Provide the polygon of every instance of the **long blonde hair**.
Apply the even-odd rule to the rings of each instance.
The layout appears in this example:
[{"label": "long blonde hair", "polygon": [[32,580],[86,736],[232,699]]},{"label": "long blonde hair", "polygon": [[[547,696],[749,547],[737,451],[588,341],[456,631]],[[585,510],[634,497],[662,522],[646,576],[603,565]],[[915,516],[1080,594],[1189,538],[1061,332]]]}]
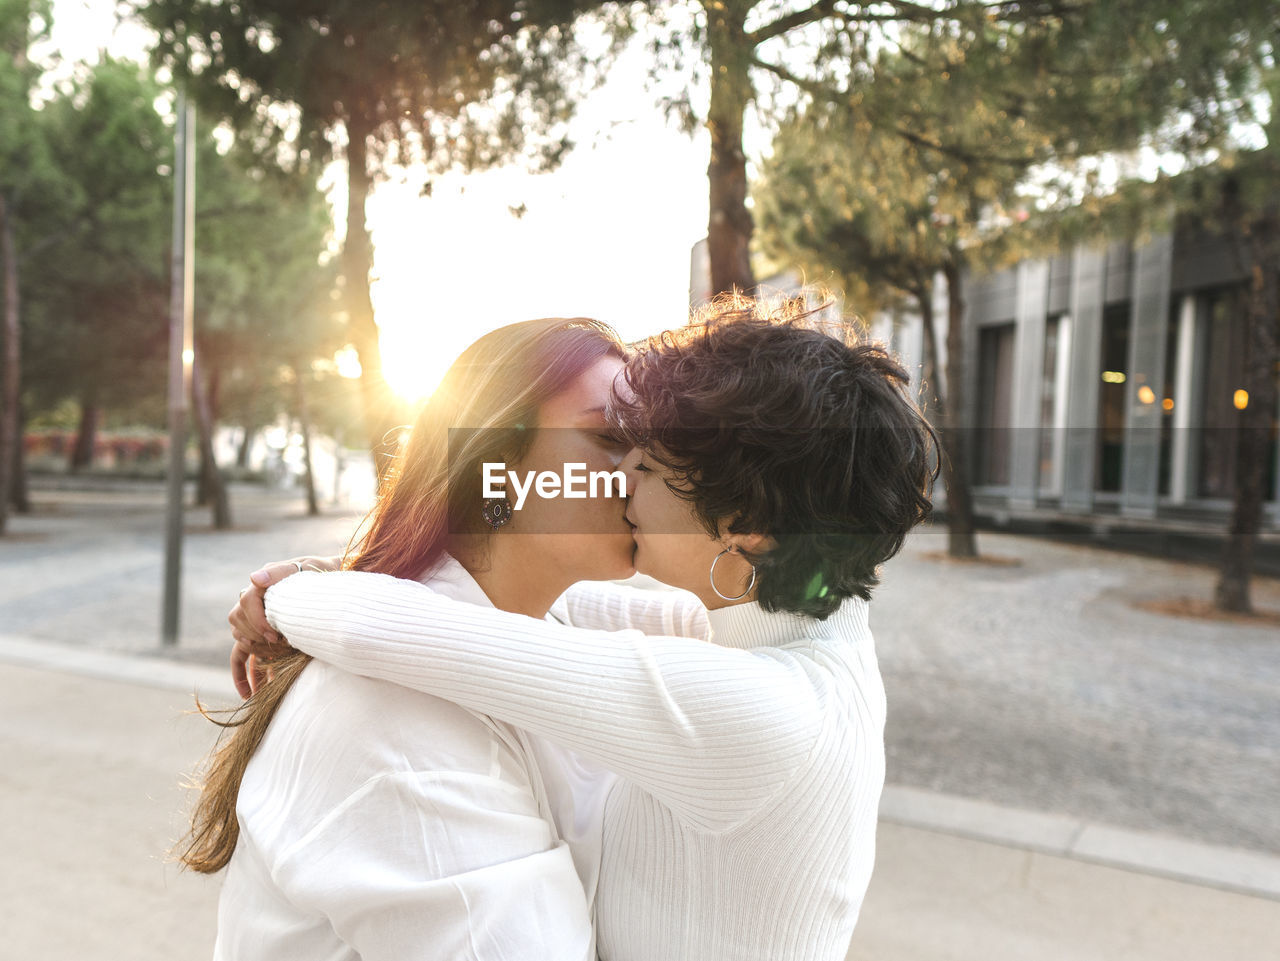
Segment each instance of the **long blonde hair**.
[{"label": "long blonde hair", "polygon": [[[539,408],[606,355],[625,356],[625,349],[610,326],[590,319],[547,318],[508,325],[478,338],[453,364],[419,416],[375,508],[369,513],[343,559],[343,569],[380,572],[411,579],[420,578],[440,562],[451,534],[483,535],[487,529],[481,517],[481,464],[486,461],[517,461],[529,445]],[[179,843],[178,860],[199,873],[214,873],[227,865],[238,841],[237,799],[244,773],[283,699],[311,658],[296,650],[272,662],[271,677],[225,721],[214,718],[197,702],[200,712],[224,729],[204,766],[189,834]]]}]

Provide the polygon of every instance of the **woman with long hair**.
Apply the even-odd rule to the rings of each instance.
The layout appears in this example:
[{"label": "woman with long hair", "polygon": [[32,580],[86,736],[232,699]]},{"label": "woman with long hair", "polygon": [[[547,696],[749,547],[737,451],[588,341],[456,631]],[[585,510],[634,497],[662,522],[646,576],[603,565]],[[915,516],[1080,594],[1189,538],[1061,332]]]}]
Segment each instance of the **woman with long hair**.
[{"label": "woman with long hair", "polygon": [[[637,569],[684,591],[660,593],[607,584],[578,584],[552,610],[561,624],[462,607],[410,580],[353,572],[291,575],[266,592],[266,615],[290,644],[346,669],[428,692],[511,723],[620,776],[606,800],[596,905],[600,957],[607,959],[843,959],[872,869],[877,809],[884,773],[884,696],[868,622],[868,601],[881,564],[899,550],[908,531],[928,514],[934,434],[907,396],[907,375],[882,347],[863,342],[792,303],[775,311],[741,296],[719,301],[688,327],[655,337],[630,360],[610,402],[610,418],[636,445],[624,462]],[[230,616],[237,642],[232,665],[244,673],[249,656],[273,650],[252,594]],[[293,565],[279,565],[254,579],[276,581]],[[494,542],[521,536],[514,524],[495,532]]]},{"label": "woman with long hair", "polygon": [[[560,778],[548,786],[540,767],[557,763],[556,750],[499,721],[428,694],[350,674],[295,651],[275,662],[272,679],[230,721],[208,764],[181,861],[200,872],[228,869],[220,899],[216,957],[238,961],[306,959],[589,959],[595,956],[585,884],[555,822]],[[481,464],[494,461],[535,469],[569,460],[608,474],[625,451],[603,420],[604,401],[623,362],[623,348],[611,328],[590,320],[547,319],[511,325],[483,336],[458,358],[418,417],[387,490],[367,520],[366,532],[341,565],[348,571],[411,579],[462,606],[540,616],[569,585],[585,578],[630,576],[633,545],[620,497],[576,505],[575,519],[592,530],[590,537],[552,533],[498,539],[481,509]],[[542,501],[527,507],[525,519],[552,530],[560,506]],[[601,772],[577,781],[579,805],[609,784]]]}]

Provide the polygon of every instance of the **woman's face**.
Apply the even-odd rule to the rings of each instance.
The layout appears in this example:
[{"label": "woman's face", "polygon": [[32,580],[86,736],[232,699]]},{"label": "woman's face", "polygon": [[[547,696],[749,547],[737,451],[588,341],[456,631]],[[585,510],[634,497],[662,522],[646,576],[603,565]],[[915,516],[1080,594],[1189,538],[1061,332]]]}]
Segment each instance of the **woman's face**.
[{"label": "woman's face", "polygon": [[[605,497],[605,484],[597,483],[593,496],[568,498],[561,492],[554,496],[542,496],[530,485],[521,508],[495,536],[523,533],[518,549],[528,564],[537,566],[543,574],[573,581],[627,578],[634,573],[633,561],[634,543],[625,516],[626,502],[615,483]],[[611,356],[600,360],[538,410],[538,427],[524,456],[506,468],[517,473],[522,486],[532,474],[547,472],[565,478],[567,464],[585,465],[578,473],[615,472],[628,448],[611,429],[604,415],[612,385],[624,366],[622,359]],[[504,485],[508,499],[514,507],[518,499],[511,478]],[[590,484],[582,484],[589,496],[593,492]]]},{"label": "woman's face", "polygon": [[[758,548],[763,539],[754,535],[723,535],[718,538],[711,537],[695,516],[690,502],[678,496],[666,484],[674,475],[636,447],[628,453],[624,461],[630,498],[627,515],[636,544],[634,562],[636,570],[672,586],[695,593],[709,610],[729,604],[711,588],[710,567],[720,553],[730,547]],[[735,598],[745,592],[751,577],[751,566],[739,553],[726,554],[716,563],[715,584],[722,594]],[[749,593],[743,600],[751,600]]]}]

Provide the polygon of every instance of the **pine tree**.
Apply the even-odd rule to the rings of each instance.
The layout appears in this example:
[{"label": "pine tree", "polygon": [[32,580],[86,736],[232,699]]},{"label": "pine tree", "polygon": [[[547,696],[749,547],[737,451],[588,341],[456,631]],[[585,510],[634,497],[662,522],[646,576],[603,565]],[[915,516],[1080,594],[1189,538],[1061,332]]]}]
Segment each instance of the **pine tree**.
[{"label": "pine tree", "polygon": [[227,118],[264,153],[301,160],[343,157],[347,170],[346,232],[341,259],[349,336],[359,355],[368,442],[381,472],[386,467],[387,436],[396,423],[394,399],[382,375],[377,332],[369,291],[372,246],[365,218],[366,201],[376,176],[390,164],[421,159],[438,170],[457,166],[473,169],[523,156],[541,165],[554,165],[566,148],[563,124],[571,111],[570,84],[582,62],[568,28],[582,5],[570,0],[487,0],[468,3],[381,0],[375,3],[341,3],[318,0],[152,0],[138,6],[142,17],[160,32],[157,56],[191,86],[214,116]]}]

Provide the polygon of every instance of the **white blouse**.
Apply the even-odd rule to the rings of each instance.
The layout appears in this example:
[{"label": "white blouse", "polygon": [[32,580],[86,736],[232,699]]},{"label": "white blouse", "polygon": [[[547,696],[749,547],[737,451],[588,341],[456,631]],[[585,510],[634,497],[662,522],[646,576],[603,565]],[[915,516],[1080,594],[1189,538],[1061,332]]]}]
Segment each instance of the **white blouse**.
[{"label": "white blouse", "polygon": [[[220,894],[215,959],[229,961],[460,961],[544,961],[551,958],[594,959],[590,910],[568,846],[559,837],[529,735],[459,705],[385,681],[371,680],[316,660],[307,666],[283,700],[243,778],[236,807],[241,833]],[[441,574],[429,583],[458,607],[489,603],[460,565],[472,588]]]},{"label": "white blouse", "polygon": [[852,599],[824,622],[743,604],[706,613],[688,593],[647,591],[604,583],[579,583],[558,602],[552,613],[587,630],[457,603],[416,583],[366,572],[296,574],[267,591],[267,618],[298,648],[351,671],[426,691],[503,720],[591,759],[622,777],[607,799],[595,910],[600,956],[608,961],[829,959],[843,961],[873,866],[877,809],[884,776],[884,695],[863,600]]}]

